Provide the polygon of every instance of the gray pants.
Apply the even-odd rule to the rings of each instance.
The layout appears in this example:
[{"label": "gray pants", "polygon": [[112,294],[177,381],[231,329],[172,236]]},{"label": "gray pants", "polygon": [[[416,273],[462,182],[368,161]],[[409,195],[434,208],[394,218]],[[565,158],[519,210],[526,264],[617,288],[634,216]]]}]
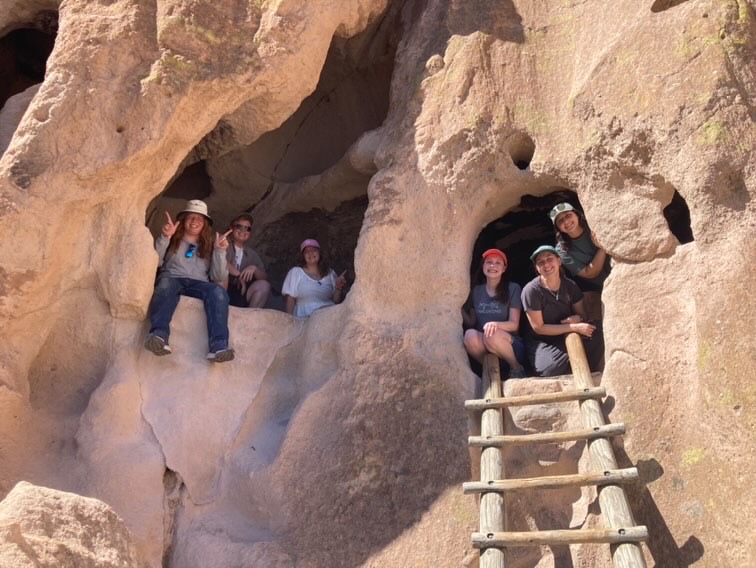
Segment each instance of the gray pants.
[{"label": "gray pants", "polygon": [[[566,336],[537,336],[528,338],[527,343],[528,359],[535,375],[545,377],[569,374],[571,370],[566,347]],[[591,338],[581,337],[591,371],[601,370],[601,365],[604,353],[604,346],[603,333],[600,325],[598,325]]]}]

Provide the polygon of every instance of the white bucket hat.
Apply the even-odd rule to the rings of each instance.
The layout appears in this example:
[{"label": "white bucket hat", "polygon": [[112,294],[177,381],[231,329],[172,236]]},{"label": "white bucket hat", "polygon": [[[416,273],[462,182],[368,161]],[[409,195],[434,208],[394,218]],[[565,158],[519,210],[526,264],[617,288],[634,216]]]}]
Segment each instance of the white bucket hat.
[{"label": "white bucket hat", "polygon": [[204,216],[209,222],[212,226],[213,220],[208,214],[208,210],[207,205],[204,201],[200,200],[190,200],[187,204],[186,208],[177,214],[177,219],[181,219],[185,214],[190,213],[196,213]]}]

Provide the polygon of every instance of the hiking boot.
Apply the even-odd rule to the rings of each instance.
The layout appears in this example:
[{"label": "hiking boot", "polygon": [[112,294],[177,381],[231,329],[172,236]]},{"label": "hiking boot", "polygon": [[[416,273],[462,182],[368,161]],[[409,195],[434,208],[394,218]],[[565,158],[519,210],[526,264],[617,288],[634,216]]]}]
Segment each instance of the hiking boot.
[{"label": "hiking boot", "polygon": [[226,349],[221,349],[214,352],[209,352],[206,357],[208,361],[219,363],[233,360],[235,356],[235,351],[231,348],[224,348]]},{"label": "hiking boot", "polygon": [[158,356],[168,355],[172,352],[170,347],[164,339],[159,336],[153,334],[149,334],[146,339],[144,345],[145,349],[149,351]]}]

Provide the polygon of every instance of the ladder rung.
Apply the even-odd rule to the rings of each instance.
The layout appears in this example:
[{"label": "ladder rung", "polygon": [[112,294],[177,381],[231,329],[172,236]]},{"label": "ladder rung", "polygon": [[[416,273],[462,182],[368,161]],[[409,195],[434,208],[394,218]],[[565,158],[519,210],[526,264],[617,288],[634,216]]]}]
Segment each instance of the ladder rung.
[{"label": "ladder rung", "polygon": [[562,391],[502,398],[466,400],[465,405],[465,409],[470,410],[482,410],[494,408],[502,408],[516,406],[523,406],[599,398],[606,396],[606,390],[603,386],[576,390]]},{"label": "ladder rung", "polygon": [[648,529],[643,525],[609,529],[591,529],[557,530],[525,532],[506,532],[472,533],[472,543],[475,548],[488,548],[523,547],[549,545],[562,545],[588,543],[614,543],[637,542],[647,540],[648,536]]},{"label": "ladder rung", "polygon": [[598,426],[590,429],[562,432],[552,432],[531,434],[490,436],[469,436],[468,445],[476,447],[500,447],[508,445],[516,445],[565,442],[569,441],[586,440],[621,435],[626,431],[623,423]]},{"label": "ladder rung", "polygon": [[560,488],[560,487],[617,484],[637,480],[639,476],[637,468],[630,468],[610,470],[603,472],[593,472],[589,473],[514,479],[471,482],[463,483],[463,489],[465,494],[493,492],[501,493],[520,490]]}]

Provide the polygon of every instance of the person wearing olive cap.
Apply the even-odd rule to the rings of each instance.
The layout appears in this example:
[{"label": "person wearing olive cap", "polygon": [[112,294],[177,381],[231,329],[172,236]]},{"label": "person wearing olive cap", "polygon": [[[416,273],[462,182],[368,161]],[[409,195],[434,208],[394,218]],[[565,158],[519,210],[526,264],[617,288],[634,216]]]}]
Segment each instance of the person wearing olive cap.
[{"label": "person wearing olive cap", "polygon": [[582,292],[575,282],[561,275],[561,260],[556,249],[552,246],[541,245],[530,256],[538,275],[523,288],[522,303],[531,329],[526,339],[528,358],[536,375],[544,377],[568,374],[571,370],[566,347],[566,334],[574,332],[581,336],[591,370],[599,370],[603,356],[604,344],[600,324],[587,321]]},{"label": "person wearing olive cap", "polygon": [[520,298],[521,290],[519,285],[504,279],[508,264],[506,254],[498,249],[487,249],[482,256],[482,271],[487,282],[474,287],[471,293],[470,302],[472,306],[468,321],[472,328],[465,331],[464,338],[464,346],[470,356],[482,363],[484,356],[490,352],[506,362],[510,369],[509,378],[522,378],[526,376],[524,368],[518,356],[524,361],[524,344],[518,333],[522,306]]},{"label": "person wearing olive cap", "polygon": [[610,271],[610,258],[598,242],[595,233],[590,230],[583,214],[569,203],[564,202],[558,204],[550,210],[549,216],[554,225],[556,232],[556,248],[563,265],[583,291],[601,291],[604,282]]}]

